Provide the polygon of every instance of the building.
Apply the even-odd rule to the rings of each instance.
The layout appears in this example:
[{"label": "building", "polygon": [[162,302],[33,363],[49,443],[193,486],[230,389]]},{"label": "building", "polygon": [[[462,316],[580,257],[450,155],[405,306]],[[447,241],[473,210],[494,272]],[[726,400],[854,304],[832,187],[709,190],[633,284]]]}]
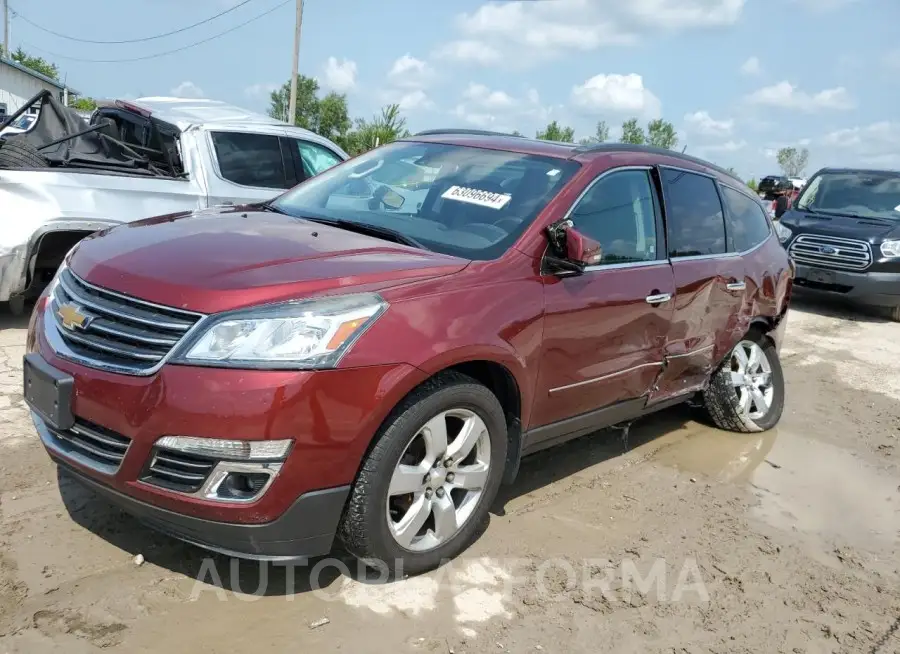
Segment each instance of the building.
[{"label": "building", "polygon": [[66,105],[70,95],[78,95],[78,92],[62,83],[30,69],[19,63],[4,57],[0,57],[0,116],[14,113],[28,100],[45,89],[55,93],[57,98]]}]

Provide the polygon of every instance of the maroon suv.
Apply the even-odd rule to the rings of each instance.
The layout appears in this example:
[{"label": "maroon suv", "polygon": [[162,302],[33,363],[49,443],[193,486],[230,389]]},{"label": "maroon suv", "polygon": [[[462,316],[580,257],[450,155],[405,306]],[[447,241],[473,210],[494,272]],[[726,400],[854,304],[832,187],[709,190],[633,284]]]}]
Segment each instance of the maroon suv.
[{"label": "maroon suv", "polygon": [[502,483],[514,479],[521,458],[542,448],[691,399],[701,399],[715,424],[732,431],[763,431],[777,424],[784,406],[784,381],[778,357],[794,270],[759,199],[739,180],[718,167],[675,152],[618,144],[577,146],[499,135],[436,131],[392,143],[338,166],[263,205],[170,215],[117,227],[82,241],[69,256],[34,311],[24,365],[25,394],[41,439],[58,466],[153,527],[201,547],[241,557],[286,560],[326,554],[337,536],[354,555],[415,574],[468,547]]}]

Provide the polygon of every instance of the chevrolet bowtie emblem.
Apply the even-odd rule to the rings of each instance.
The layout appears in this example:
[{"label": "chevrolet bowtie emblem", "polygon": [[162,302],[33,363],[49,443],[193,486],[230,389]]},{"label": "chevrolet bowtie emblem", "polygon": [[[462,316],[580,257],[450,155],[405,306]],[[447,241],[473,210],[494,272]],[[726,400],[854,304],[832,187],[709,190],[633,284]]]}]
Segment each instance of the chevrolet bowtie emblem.
[{"label": "chevrolet bowtie emblem", "polygon": [[62,326],[69,330],[79,329],[82,330],[86,329],[93,317],[83,314],[77,305],[67,303],[62,305],[58,308],[57,313],[61,321]]}]

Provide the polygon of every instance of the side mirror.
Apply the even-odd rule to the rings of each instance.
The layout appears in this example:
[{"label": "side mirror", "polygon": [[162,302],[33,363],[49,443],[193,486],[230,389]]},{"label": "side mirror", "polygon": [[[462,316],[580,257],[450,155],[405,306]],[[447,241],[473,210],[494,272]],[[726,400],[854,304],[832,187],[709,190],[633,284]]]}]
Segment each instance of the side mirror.
[{"label": "side mirror", "polygon": [[548,238],[550,242],[550,251],[546,257],[547,263],[557,270],[579,274],[583,273],[586,267],[599,264],[602,259],[602,249],[599,243],[578,231],[569,219],[550,226],[548,230]]}]

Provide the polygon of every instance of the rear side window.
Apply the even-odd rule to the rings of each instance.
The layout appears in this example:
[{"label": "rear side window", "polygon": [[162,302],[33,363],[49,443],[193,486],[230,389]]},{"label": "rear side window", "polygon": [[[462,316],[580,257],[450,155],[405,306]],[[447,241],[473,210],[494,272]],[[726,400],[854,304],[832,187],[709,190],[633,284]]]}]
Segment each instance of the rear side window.
[{"label": "rear side window", "polygon": [[715,183],[711,178],[675,169],[661,168],[666,209],[669,257],[700,256],[726,253],[726,239],[724,218],[721,203]]},{"label": "rear side window", "polygon": [[278,136],[247,133],[225,132],[212,132],[211,134],[221,176],[225,179],[236,184],[253,187],[284,189],[294,185],[288,182]]},{"label": "rear side window", "polygon": [[722,191],[727,209],[726,217],[729,251],[743,252],[760,244],[769,236],[770,230],[768,219],[762,207],[752,199],[737,191],[723,186]]},{"label": "rear side window", "polygon": [[655,212],[652,187],[648,172],[644,170],[627,170],[609,174],[601,178],[590,188],[571,213],[570,217],[579,231],[600,243],[602,250],[602,261],[600,265],[652,261],[657,260],[657,242]]},{"label": "rear side window", "polygon": [[316,175],[341,162],[342,160],[338,155],[325,147],[314,143],[300,140],[294,140],[298,148],[299,155],[302,162],[303,170],[303,179],[307,179]]}]

